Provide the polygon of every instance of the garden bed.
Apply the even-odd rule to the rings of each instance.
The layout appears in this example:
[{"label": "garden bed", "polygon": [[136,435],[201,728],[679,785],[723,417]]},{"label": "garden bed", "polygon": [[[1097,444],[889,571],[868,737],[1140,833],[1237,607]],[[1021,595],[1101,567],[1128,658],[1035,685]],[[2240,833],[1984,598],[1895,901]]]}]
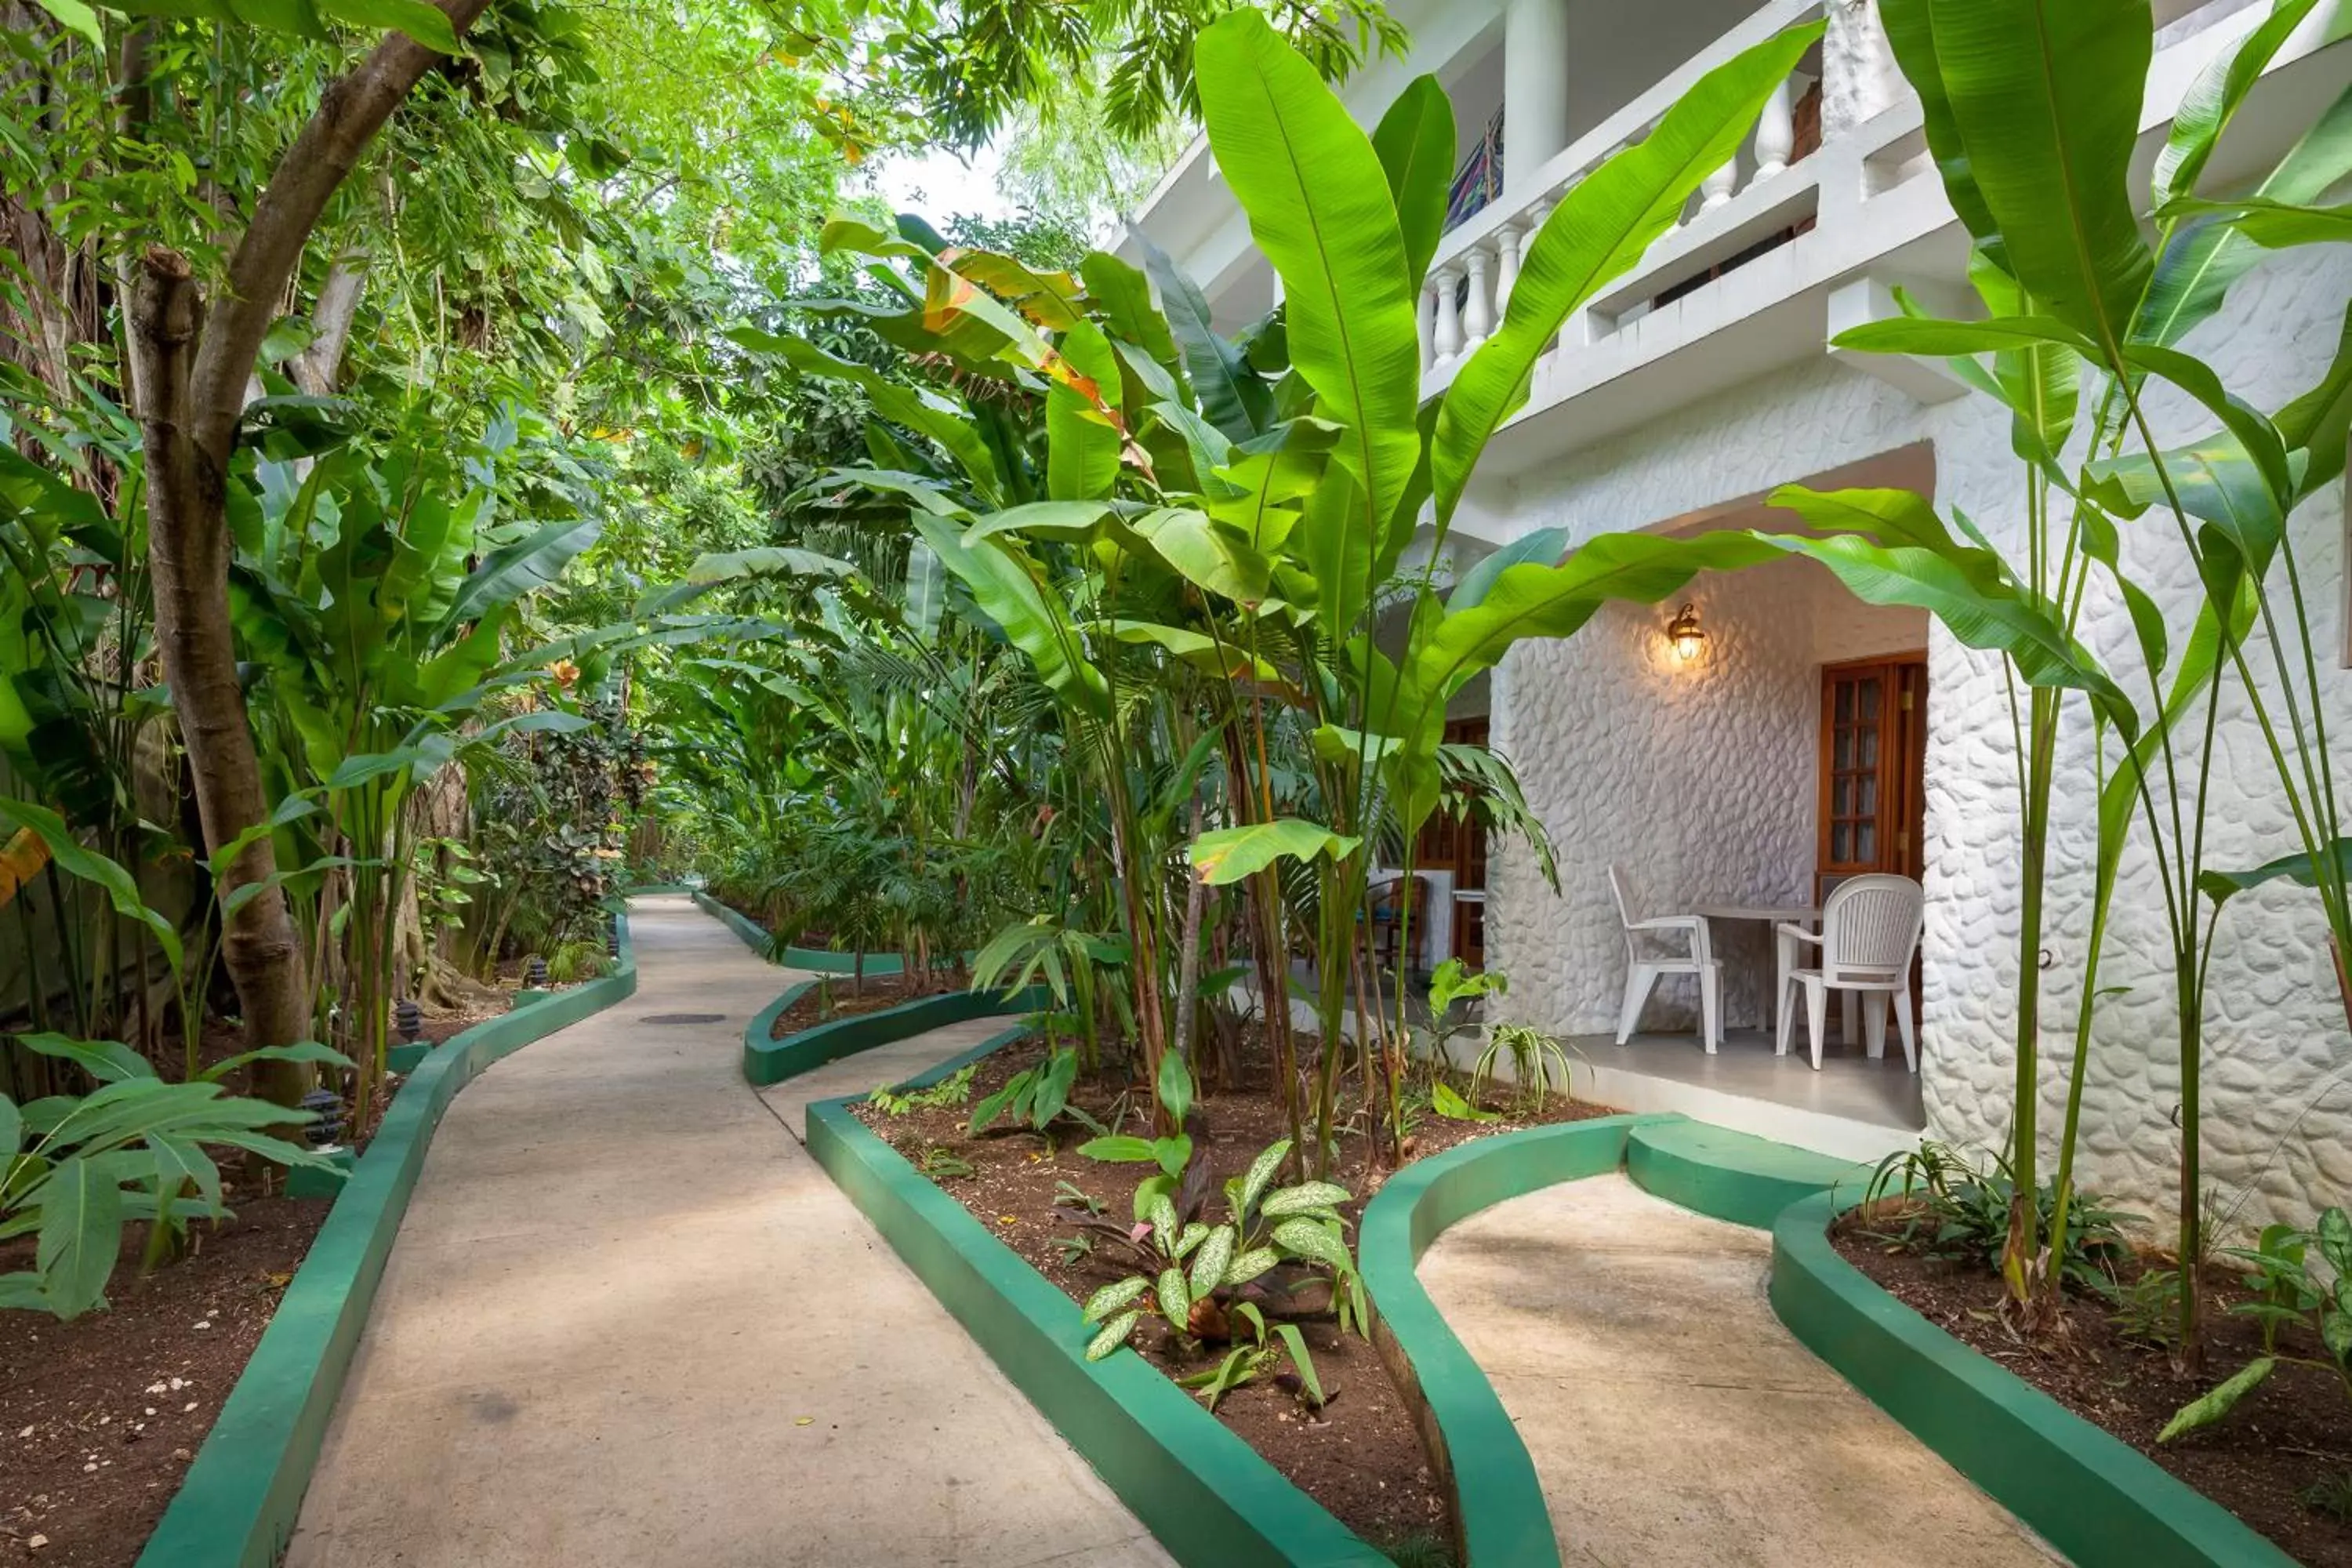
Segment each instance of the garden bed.
[{"label": "garden bed", "polygon": [[[1339,1334],[1334,1320],[1326,1314],[1297,1320],[1330,1402],[1317,1419],[1272,1378],[1251,1383],[1223,1396],[1215,1415],[1291,1481],[1367,1542],[1389,1550],[1451,1541],[1450,1501],[1419,1440],[1415,1412],[1394,1387],[1369,1342]],[[1066,1295],[1080,1303],[1101,1286],[1137,1271],[1115,1243],[1075,1258],[1055,1244],[1078,1231],[1053,1212],[1056,1204],[1072,1202],[1065,1183],[1124,1219],[1144,1167],[1094,1162],[1076,1151],[1089,1134],[1066,1121],[1052,1138],[998,1127],[976,1138],[965,1131],[971,1105],[1044,1057],[1043,1043],[1031,1039],[999,1051],[975,1064],[969,1102],[960,1106],[914,1109],[893,1118],[861,1101],[853,1112]],[[1244,1049],[1239,1085],[1199,1096],[1194,1110],[1195,1154],[1218,1180],[1243,1171],[1261,1150],[1287,1132],[1262,1052]],[[1423,1156],[1485,1134],[1611,1114],[1606,1109],[1552,1096],[1538,1114],[1475,1123],[1425,1116],[1413,1131],[1412,1153]],[[1370,1165],[1370,1145],[1343,1096],[1339,1180],[1356,1195],[1341,1211],[1352,1224],[1386,1173]],[[1213,1367],[1224,1346],[1192,1354],[1154,1318],[1132,1342],[1151,1364],[1173,1378]],[[1150,1103],[1139,1087],[1105,1079],[1076,1084],[1071,1101],[1108,1123],[1122,1093],[1129,1105]]]},{"label": "garden bed", "polygon": [[919,997],[961,990],[961,985],[950,984],[946,971],[935,974],[929,986],[919,988],[909,984],[905,976],[896,973],[867,975],[862,995],[856,994],[849,980],[833,976],[799,991],[792,1004],[776,1016],[770,1037],[778,1040],[824,1023],[876,1013]]},{"label": "garden bed", "polygon": [[[0,1562],[27,1561],[80,1568],[126,1568],[137,1558],[277,1309],[280,1296],[333,1205],[331,1196],[288,1197],[262,1189],[225,1161],[226,1222],[192,1226],[189,1254],[141,1279],[146,1227],[129,1226],[106,1308],[65,1323],[30,1311],[0,1314]],[[241,1034],[229,1024],[213,1021],[201,1038],[200,1060],[216,1062],[245,1047]],[[437,1044],[479,1021],[476,1014],[427,1012],[422,1036]],[[30,1267],[34,1237],[0,1244],[0,1273]],[[379,1122],[393,1096],[380,1096],[373,1121]],[[363,1151],[373,1125],[353,1142]]]},{"label": "garden bed", "polygon": [[[2345,1482],[2345,1504],[2352,1507],[2352,1406],[2333,1381],[2316,1371],[2284,1366],[2225,1421],[2164,1445],[2155,1439],[2176,1411],[2260,1353],[2258,1326],[2226,1309],[2246,1296],[2235,1272],[2210,1270],[2206,1295],[2208,1376],[2185,1378],[2175,1372],[2166,1349],[2119,1326],[2116,1306],[2102,1299],[2068,1294],[2064,1333],[2045,1344],[2029,1343],[2005,1325],[2000,1310],[2005,1284],[1987,1265],[1971,1260],[1943,1260],[1895,1249],[1864,1233],[1885,1226],[1849,1216],[1832,1232],[1835,1250],[1868,1279],[1937,1326],[2073,1412],[2119,1438],[2313,1568],[2352,1566],[2352,1523],[2305,1503],[2302,1494],[2333,1478]],[[2281,1350],[2315,1358],[2326,1353],[2297,1330],[2281,1334]],[[2126,1286],[2146,1265],[2135,1262],[2125,1268]]]}]

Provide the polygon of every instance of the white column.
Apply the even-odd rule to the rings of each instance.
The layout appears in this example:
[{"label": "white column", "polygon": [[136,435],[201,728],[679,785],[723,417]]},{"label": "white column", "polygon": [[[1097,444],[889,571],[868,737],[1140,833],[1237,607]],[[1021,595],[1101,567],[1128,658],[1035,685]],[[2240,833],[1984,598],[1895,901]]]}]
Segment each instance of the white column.
[{"label": "white column", "polygon": [[1738,155],[1736,152],[1731,159],[1706,178],[1701,184],[1703,198],[1700,208],[1701,213],[1727,204],[1736,192],[1738,181]]},{"label": "white column", "polygon": [[1495,237],[1498,261],[1495,287],[1495,310],[1498,321],[1504,314],[1520,266],[1522,237],[1517,223],[1507,223],[1499,227]]},{"label": "white column", "polygon": [[1784,171],[1793,151],[1795,139],[1790,82],[1784,79],[1767,100],[1756,128],[1754,143],[1757,165],[1754,179],[1761,180]]},{"label": "white column", "polygon": [[1476,350],[1492,333],[1495,321],[1490,281],[1492,260],[1482,243],[1470,248],[1465,256],[1468,283],[1464,323],[1465,353]]},{"label": "white column", "polygon": [[1833,0],[1825,7],[1827,29],[1821,46],[1822,70],[1822,136],[1825,142],[1892,106],[1909,90],[1901,75],[1878,17],[1875,0]]},{"label": "white column", "polygon": [[1567,69],[1571,46],[1568,0],[1507,0],[1505,14],[1505,190],[1507,197],[1523,197],[1540,169],[1570,143]]},{"label": "white column", "polygon": [[1417,298],[1417,319],[1421,367],[1424,374],[1433,366],[1435,323],[1437,312],[1437,291],[1433,280],[1425,282]]},{"label": "white column", "polygon": [[1433,366],[1444,367],[1459,356],[1463,348],[1463,337],[1456,294],[1462,275],[1452,265],[1437,268],[1431,277],[1436,292],[1436,310],[1433,330]]}]

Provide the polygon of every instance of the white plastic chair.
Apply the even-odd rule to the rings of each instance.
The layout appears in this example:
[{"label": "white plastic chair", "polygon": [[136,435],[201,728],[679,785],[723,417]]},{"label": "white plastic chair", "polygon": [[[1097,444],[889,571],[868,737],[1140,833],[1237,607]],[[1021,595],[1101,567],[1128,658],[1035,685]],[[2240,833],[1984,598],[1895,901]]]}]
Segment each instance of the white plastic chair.
[{"label": "white plastic chair", "polygon": [[1818,967],[1798,967],[1784,958],[1776,1055],[1788,1054],[1795,1000],[1801,992],[1806,1002],[1812,1068],[1821,1070],[1826,1029],[1826,1002],[1829,990],[1856,994],[1863,1008],[1867,1053],[1874,1059],[1884,1056],[1886,1001],[1891,997],[1909,1070],[1918,1071],[1916,1041],[1910,999],[1910,970],[1924,928],[1924,890],[1918,881],[1895,874],[1868,874],[1848,878],[1832,889],[1823,907],[1820,935],[1783,922],[1775,931],[1783,953],[1794,953],[1796,943],[1811,944],[1822,952]]},{"label": "white plastic chair", "polygon": [[[1622,867],[1612,864],[1608,876],[1623,927],[1629,970],[1616,1043],[1622,1047],[1634,1031],[1643,1006],[1658,979],[1664,974],[1695,974],[1699,980],[1701,996],[1702,1040],[1706,1053],[1716,1054],[1720,1039],[1720,963],[1712,955],[1707,920],[1696,914],[1637,918],[1633,912],[1636,903]],[[1683,933],[1689,952],[1681,955],[1643,952],[1636,933]]]}]

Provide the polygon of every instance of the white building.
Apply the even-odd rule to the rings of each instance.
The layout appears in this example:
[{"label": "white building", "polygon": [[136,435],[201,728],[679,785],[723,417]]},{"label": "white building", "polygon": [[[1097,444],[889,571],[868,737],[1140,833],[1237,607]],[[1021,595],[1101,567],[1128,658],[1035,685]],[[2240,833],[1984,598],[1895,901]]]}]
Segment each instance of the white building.
[{"label": "white building", "polygon": [[[1580,1038],[1603,1100],[1672,1110],[1863,1158],[1919,1135],[1998,1147],[2014,1066],[2016,771],[2001,671],[1916,612],[1864,606],[1819,567],[1795,560],[1695,584],[1705,651],[1685,662],[1663,634],[1680,605],[1613,608],[1571,640],[1522,644],[1454,717],[1474,726],[1481,708],[1559,845],[1563,893],[1556,899],[1520,853],[1499,844],[1487,887],[1456,888],[1441,863],[1434,931],[1456,931],[1511,978],[1507,1013]],[[1566,185],[1648,125],[1702,72],[1777,30],[1827,12],[1828,30],[1730,167],[1636,269],[1573,317],[1535,377],[1530,403],[1495,441],[1454,526],[1458,547],[1481,551],[1548,526],[1570,532],[1785,526],[1759,500],[1780,483],[1904,485],[1962,510],[2007,544],[2024,506],[2005,413],[1932,364],[1846,354],[1827,346],[1843,327],[1892,312],[1893,286],[1966,315],[1966,237],[1925,153],[1919,107],[1894,67],[1869,0],[1659,0],[1637,9],[1596,0],[1403,0],[1412,54],[1364,71],[1346,97],[1368,126],[1412,77],[1433,71],[1452,93],[1465,160],[1500,121],[1500,194],[1447,234],[1423,303],[1427,391],[1493,326],[1524,237]],[[1871,867],[1915,873],[1927,887],[1921,1077],[1848,1046],[1819,1074],[1757,1032],[1772,964],[1760,924],[1717,921],[1734,1033],[1715,1058],[1697,1047],[1687,994],[1660,993],[1631,1046],[1612,1044],[1627,963],[1605,868],[1624,863],[1659,913],[1712,903],[1813,903],[1823,877]],[[2207,1170],[2245,1221],[2296,1216],[2352,1192],[2351,1049],[2314,896],[2278,887],[2231,906],[2213,968],[2205,1074]],[[2086,1183],[2150,1214],[2168,1205],[2178,1158],[2178,1058],[2165,930],[2153,866],[2143,850],[2123,872],[2102,984],[2131,986],[2099,1013],[2085,1116]],[[2260,408],[2273,409],[2316,383],[2336,348],[2352,269],[2342,249],[2320,247],[2267,257],[2186,344]],[[1138,224],[1202,283],[1228,331],[1269,309],[1274,282],[1204,145],[1197,143],[1152,195]],[[2281,52],[2205,175],[2210,191],[2265,170],[2352,80],[2352,43],[2327,44],[2326,5]],[[2046,939],[2044,1126],[2056,1128],[2088,918],[2092,789],[2061,787]],[[2294,847],[2284,807],[2249,712],[2227,708],[2210,865],[2252,866]],[[2142,179],[2185,87],[2267,14],[2268,5],[2158,0],[2158,52],[2143,119]],[[2342,482],[2296,513],[2296,545],[2329,667],[2321,674],[2336,737],[2352,737]],[[2176,628],[2188,626],[2196,593],[2167,541],[2126,539],[2126,567],[2158,577]],[[1828,778],[1839,691],[1855,717],[1874,703],[1880,766]],[[2118,670],[2132,666],[2130,628],[2114,603],[2093,606],[2087,639]],[[2211,419],[2181,398],[2158,393],[2150,411],[2167,445],[2203,434]]]}]

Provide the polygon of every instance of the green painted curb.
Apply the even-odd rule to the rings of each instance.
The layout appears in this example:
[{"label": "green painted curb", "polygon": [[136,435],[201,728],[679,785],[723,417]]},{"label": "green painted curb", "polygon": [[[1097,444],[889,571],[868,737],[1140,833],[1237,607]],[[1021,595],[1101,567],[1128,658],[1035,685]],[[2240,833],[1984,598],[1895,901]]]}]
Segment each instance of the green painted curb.
[{"label": "green painted curb", "polygon": [[1378,1318],[1378,1342],[1392,1376],[1421,1408],[1423,1442],[1443,1479],[1454,1488],[1461,1556],[1471,1568],[1556,1568],[1562,1559],[1531,1458],[1491,1384],[1431,1301],[1417,1277],[1418,1259],[1444,1230],[1487,1207],[1548,1186],[1611,1172],[1621,1165],[1630,1132],[1657,1118],[1615,1116],[1481,1138],[1409,1164],[1389,1180],[1364,1210],[1358,1243],[1358,1262]]},{"label": "green painted curb", "polygon": [[380,1279],[437,1122],[460,1088],[496,1060],[631,995],[636,990],[636,965],[625,913],[615,916],[621,957],[614,973],[473,1026],[432,1050],[398,1089],[366,1152],[349,1178],[160,1523],[137,1561],[137,1568],[272,1568],[284,1552]]},{"label": "green painted curb", "polygon": [[1781,1211],[1802,1198],[1844,1186],[1857,1198],[1868,1184],[1874,1166],[1839,1160],[1758,1137],[1699,1122],[1681,1120],[1652,1122],[1635,1129],[1629,1136],[1625,1160],[1628,1176],[1645,1191],[1696,1212],[1752,1228],[1769,1229]]},{"label": "green painted curb", "polygon": [[[784,967],[847,974],[856,972],[856,953],[788,946],[780,959],[770,954],[771,933],[729,906],[697,889],[690,894],[698,907],[727,925],[751,951]],[[867,954],[863,972],[869,976],[895,975],[902,972],[903,961],[898,954]]]},{"label": "green painted curb", "polygon": [[2242,1568],[2291,1568],[2294,1560],[2234,1516],[2137,1451],[1958,1341],[1885,1292],[1837,1254],[1828,1237],[1829,1225],[1848,1203],[1821,1194],[1790,1205],[1776,1220],[1769,1299],[1783,1324],[1855,1387],[2066,1556],[2081,1563],[2132,1563],[2135,1568],[2184,1568],[2200,1563]]},{"label": "green painted curb", "polygon": [[[807,1147],[846,1194],[1007,1375],[1089,1463],[1178,1562],[1193,1568],[1293,1564],[1321,1568],[1388,1562],[1281,1475],[1249,1446],[1130,1349],[1092,1363],[1082,1355],[1088,1333],[1076,1304],[855,1118],[845,1099],[815,1103],[808,1109]],[[1011,1030],[913,1081],[927,1084],[1027,1032]]]},{"label": "green painted curb", "polygon": [[946,1025],[983,1017],[1033,1012],[1051,1005],[1050,992],[1034,986],[1009,999],[994,992],[948,993],[916,999],[886,1009],[822,1024],[779,1039],[771,1037],[776,1019],[817,982],[806,981],[793,985],[752,1019],[744,1031],[742,1066],[745,1079],[755,1086],[766,1088],[834,1061]]}]

